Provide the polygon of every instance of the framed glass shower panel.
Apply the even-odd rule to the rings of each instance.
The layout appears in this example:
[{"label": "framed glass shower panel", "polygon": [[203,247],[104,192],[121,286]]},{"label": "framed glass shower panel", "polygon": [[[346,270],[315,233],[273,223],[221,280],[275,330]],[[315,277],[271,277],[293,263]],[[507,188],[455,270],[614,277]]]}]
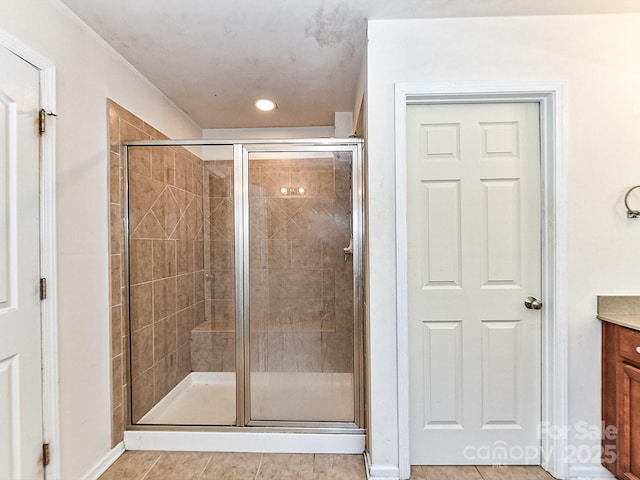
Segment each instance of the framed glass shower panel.
[{"label": "framed glass shower panel", "polygon": [[249,426],[274,422],[355,422],[354,339],[354,301],[352,176],[354,159],[353,149],[336,147],[276,148],[246,153],[246,175],[248,179],[248,208],[246,212],[248,228],[247,262],[248,278],[248,325],[245,330],[248,340],[247,418]]},{"label": "framed glass shower panel", "polygon": [[233,149],[228,147],[163,145],[128,146],[125,165],[127,170],[126,253],[128,269],[131,403],[131,423],[141,425],[236,425],[236,397],[235,358],[236,320],[234,188]]}]

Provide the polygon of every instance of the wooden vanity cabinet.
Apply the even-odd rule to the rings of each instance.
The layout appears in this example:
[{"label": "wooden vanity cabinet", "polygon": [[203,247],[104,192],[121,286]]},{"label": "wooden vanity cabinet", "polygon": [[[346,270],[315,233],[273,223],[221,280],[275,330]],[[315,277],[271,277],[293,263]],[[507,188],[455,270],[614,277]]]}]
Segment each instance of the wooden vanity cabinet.
[{"label": "wooden vanity cabinet", "polygon": [[621,480],[640,480],[640,332],[611,323],[603,322],[602,359],[602,415],[604,424],[602,445],[603,449],[602,464]]}]

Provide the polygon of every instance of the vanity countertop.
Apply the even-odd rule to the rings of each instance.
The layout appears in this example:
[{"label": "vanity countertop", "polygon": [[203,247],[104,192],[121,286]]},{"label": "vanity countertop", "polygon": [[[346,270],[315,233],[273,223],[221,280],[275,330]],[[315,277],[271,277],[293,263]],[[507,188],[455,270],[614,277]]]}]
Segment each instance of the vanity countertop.
[{"label": "vanity countertop", "polygon": [[602,321],[613,323],[628,328],[640,331],[640,296],[597,296],[597,318]]},{"label": "vanity countertop", "polygon": [[640,331],[640,315],[602,315],[598,314],[597,317],[599,320],[607,322],[616,324],[624,327]]}]

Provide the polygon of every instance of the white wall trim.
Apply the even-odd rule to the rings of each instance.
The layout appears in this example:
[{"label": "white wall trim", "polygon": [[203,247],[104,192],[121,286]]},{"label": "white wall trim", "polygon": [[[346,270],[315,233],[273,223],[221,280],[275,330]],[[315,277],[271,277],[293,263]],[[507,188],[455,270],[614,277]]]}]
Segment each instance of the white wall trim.
[{"label": "white wall trim", "polygon": [[578,480],[585,479],[610,480],[615,478],[607,469],[600,465],[580,465],[574,464],[569,466],[568,478]]},{"label": "white wall trim", "polygon": [[83,476],[81,480],[97,480],[119,457],[125,452],[124,443],[125,442],[121,442],[111,450],[100,460]]},{"label": "white wall trim", "polygon": [[[541,152],[543,191],[542,281],[545,304],[542,332],[542,421],[555,426],[568,425],[568,306],[567,269],[567,203],[568,205],[566,83],[562,81],[521,82],[463,83],[425,83],[395,84],[395,152],[396,186],[397,343],[398,363],[398,442],[400,478],[408,478],[410,474],[409,441],[409,373],[408,328],[406,192],[407,177],[406,166],[406,109],[408,104],[435,103],[466,103],[527,101],[540,103],[541,111]],[[566,463],[567,439],[549,435],[547,429],[541,429],[542,467],[557,478],[567,478],[568,472]]]},{"label": "white wall trim", "polygon": [[372,465],[370,456],[368,452],[365,452],[364,456],[365,462],[365,468],[367,479],[374,480],[399,480],[399,470],[397,466],[393,465]]},{"label": "white wall trim", "polygon": [[[47,299],[41,302],[43,410],[43,441],[50,444],[50,464],[46,468],[46,475],[49,480],[56,480],[60,478],[60,457],[58,361],[57,275],[56,252],[56,124],[55,117],[50,116],[47,123],[47,132],[40,137],[40,156],[41,160],[40,181],[40,276],[47,278]],[[0,30],[0,46],[4,47],[31,64],[39,71],[40,95],[40,107],[51,113],[56,113],[56,70],[54,64],[15,38]]]},{"label": "white wall trim", "polygon": [[309,433],[252,432],[172,431],[157,431],[127,430],[124,434],[124,442],[126,450],[199,451],[275,453],[316,453],[339,454],[362,454],[364,450],[365,434],[337,434],[321,433],[317,434]]}]

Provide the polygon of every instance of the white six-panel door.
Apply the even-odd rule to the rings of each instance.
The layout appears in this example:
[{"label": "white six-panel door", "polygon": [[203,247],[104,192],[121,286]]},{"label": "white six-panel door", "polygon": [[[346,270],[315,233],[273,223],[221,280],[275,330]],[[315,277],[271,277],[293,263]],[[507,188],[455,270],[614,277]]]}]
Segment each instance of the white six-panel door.
[{"label": "white six-panel door", "polygon": [[42,426],[41,345],[39,283],[39,136],[38,129],[39,89],[39,73],[34,67],[0,46],[0,479],[43,479],[44,469],[42,462]]},{"label": "white six-panel door", "polygon": [[410,458],[412,464],[539,464],[540,444],[537,429],[540,418],[540,311],[525,309],[523,299],[540,294],[540,165],[539,108],[537,103],[414,105],[407,108],[408,279],[410,352]]}]

